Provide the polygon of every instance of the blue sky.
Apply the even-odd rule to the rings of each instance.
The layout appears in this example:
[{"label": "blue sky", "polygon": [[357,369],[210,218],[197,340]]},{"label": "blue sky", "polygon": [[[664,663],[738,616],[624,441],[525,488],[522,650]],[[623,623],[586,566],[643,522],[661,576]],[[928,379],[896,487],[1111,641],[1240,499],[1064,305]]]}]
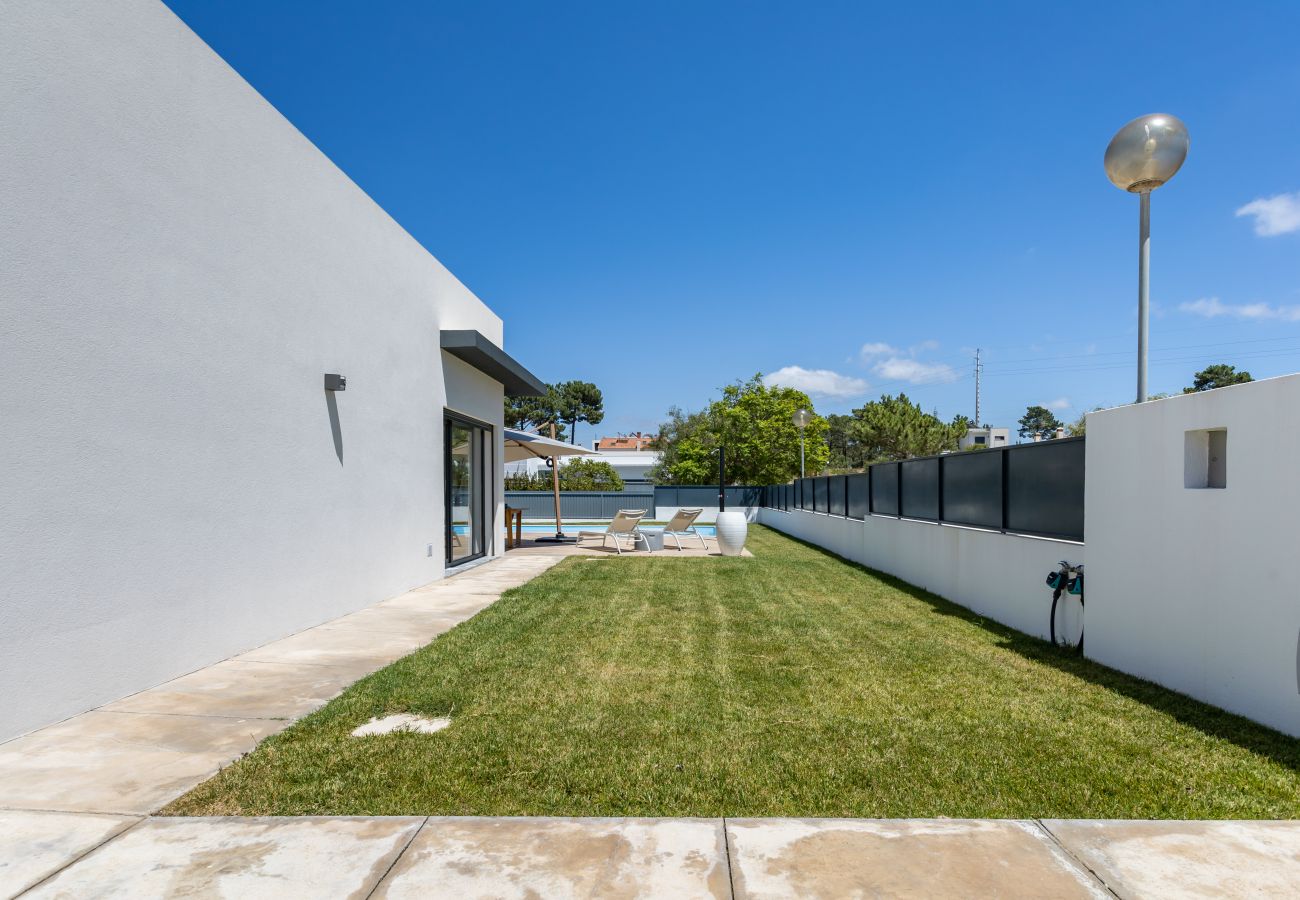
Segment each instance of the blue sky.
[{"label": "blue sky", "polygon": [[1204,364],[1228,361],[1264,378],[1300,369],[1300,3],[1021,4],[384,2],[171,0],[172,9],[506,321],[506,348],[546,380],[590,379],[606,392],[605,433],[653,429],[671,404],[698,409],[725,383],[760,372],[811,388],[820,412],[844,412],[883,392],[903,391],[944,416],[973,413],[972,350],[984,348],[984,420],[1011,426],[1029,403],[1052,405],[1062,417],[1132,400],[1135,376],[1137,199],[1110,186],[1100,162],[1116,128],[1143,112],[1171,112],[1188,123],[1193,146],[1182,172],[1153,196],[1151,391],[1179,391]]}]

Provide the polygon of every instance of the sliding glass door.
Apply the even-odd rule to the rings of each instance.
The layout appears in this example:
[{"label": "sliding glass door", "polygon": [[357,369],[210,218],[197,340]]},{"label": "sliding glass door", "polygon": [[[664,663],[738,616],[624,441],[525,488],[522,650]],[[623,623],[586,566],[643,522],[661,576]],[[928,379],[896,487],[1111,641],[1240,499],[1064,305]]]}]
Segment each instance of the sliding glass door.
[{"label": "sliding glass door", "polygon": [[488,513],[484,500],[489,477],[490,429],[472,421],[448,414],[445,418],[445,437],[446,555],[447,565],[452,566],[483,556],[486,551],[486,517]]}]

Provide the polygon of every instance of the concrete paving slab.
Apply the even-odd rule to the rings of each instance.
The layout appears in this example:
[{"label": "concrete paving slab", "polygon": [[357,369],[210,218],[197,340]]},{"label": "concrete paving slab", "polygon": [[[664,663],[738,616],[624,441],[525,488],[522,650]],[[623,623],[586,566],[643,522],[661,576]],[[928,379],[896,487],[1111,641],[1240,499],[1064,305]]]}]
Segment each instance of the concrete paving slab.
[{"label": "concrete paving slab", "polygon": [[234,657],[239,660],[322,665],[340,665],[365,662],[377,669],[415,650],[427,642],[417,636],[367,631],[326,623]]},{"label": "concrete paving slab", "polygon": [[147,814],[219,771],[221,766],[254,747],[263,737],[282,728],[285,723],[266,719],[243,719],[93,711],[9,742],[0,747],[0,807],[15,809]]},{"label": "concrete paving slab", "polygon": [[366,897],[422,824],[422,818],[304,818],[194,819],[150,819],[95,851],[25,896],[32,898],[226,897],[231,898],[327,898]]},{"label": "concrete paving slab", "polygon": [[281,719],[291,720],[301,717],[323,705],[352,683],[372,670],[371,665],[331,666],[228,660],[102,707],[103,711]]},{"label": "concrete paving slab", "polygon": [[398,606],[379,604],[328,623],[334,626],[354,628],[364,631],[372,631],[417,637],[426,643],[465,620],[468,615],[442,608],[425,608],[417,606]]},{"label": "concrete paving slab", "polygon": [[1300,821],[1144,821],[1044,820],[1043,825],[1113,891],[1123,898],[1290,898],[1300,896]]},{"label": "concrete paving slab", "polygon": [[410,592],[377,604],[369,609],[409,609],[456,617],[462,621],[471,617],[494,602],[501,592],[477,594],[460,593],[444,595]]},{"label": "concrete paving slab", "polygon": [[515,898],[722,898],[730,895],[723,831],[720,820],[676,819],[430,818],[373,896],[387,898],[470,897]]},{"label": "concrete paving slab", "polygon": [[1108,898],[1102,886],[1078,866],[1034,823],[1008,820],[847,820],[825,819],[732,819],[727,822],[733,884],[736,898],[952,897],[1051,898]]},{"label": "concrete paving slab", "polygon": [[140,817],[129,817],[93,814],[0,810],[0,897],[11,898],[44,879],[118,833],[140,821]]},{"label": "concrete paving slab", "polygon": [[146,814],[156,810],[214,774],[232,758],[226,753],[189,753],[121,745],[114,748],[96,748],[92,753],[75,745],[28,754],[11,748],[17,741],[0,748],[0,808],[129,814]]},{"label": "concrete paving slab", "polygon": [[123,748],[136,748],[194,753],[216,753],[233,757],[250,750],[263,738],[281,728],[282,724],[273,720],[145,713],[115,712],[95,710],[32,733],[0,747],[3,752],[17,752],[29,757],[74,748],[89,756],[104,750],[111,751]]}]

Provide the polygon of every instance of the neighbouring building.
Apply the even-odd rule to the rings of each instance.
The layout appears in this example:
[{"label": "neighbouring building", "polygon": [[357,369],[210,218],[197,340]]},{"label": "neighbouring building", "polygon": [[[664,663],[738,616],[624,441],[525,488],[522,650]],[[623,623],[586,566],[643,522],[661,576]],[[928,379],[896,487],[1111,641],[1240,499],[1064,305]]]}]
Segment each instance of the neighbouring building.
[{"label": "neighbouring building", "polygon": [[968,428],[966,435],[959,439],[959,450],[966,450],[974,448],[1003,447],[1008,445],[1010,433],[1008,428],[994,428],[986,426]]},{"label": "neighbouring building", "polygon": [[592,445],[599,455],[590,458],[608,462],[629,486],[649,485],[648,472],[661,461],[662,455],[658,448],[658,437],[638,432],[634,434],[600,438]]},{"label": "neighbouring building", "polygon": [[542,393],[540,381],[504,352],[504,323],[158,0],[5,0],[0,22],[0,351],[6,382],[0,397],[0,455],[5,461],[0,541],[0,740],[35,729],[443,577],[448,569],[501,552],[503,395]]}]

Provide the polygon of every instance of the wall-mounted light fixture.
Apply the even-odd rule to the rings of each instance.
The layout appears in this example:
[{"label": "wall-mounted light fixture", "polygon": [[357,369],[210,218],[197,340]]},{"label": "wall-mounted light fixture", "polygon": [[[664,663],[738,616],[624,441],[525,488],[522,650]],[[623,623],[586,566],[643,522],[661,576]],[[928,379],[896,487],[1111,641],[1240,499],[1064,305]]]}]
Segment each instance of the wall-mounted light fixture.
[{"label": "wall-mounted light fixture", "polygon": [[327,391],[346,391],[346,377],[338,374],[324,374],[324,389]]}]

